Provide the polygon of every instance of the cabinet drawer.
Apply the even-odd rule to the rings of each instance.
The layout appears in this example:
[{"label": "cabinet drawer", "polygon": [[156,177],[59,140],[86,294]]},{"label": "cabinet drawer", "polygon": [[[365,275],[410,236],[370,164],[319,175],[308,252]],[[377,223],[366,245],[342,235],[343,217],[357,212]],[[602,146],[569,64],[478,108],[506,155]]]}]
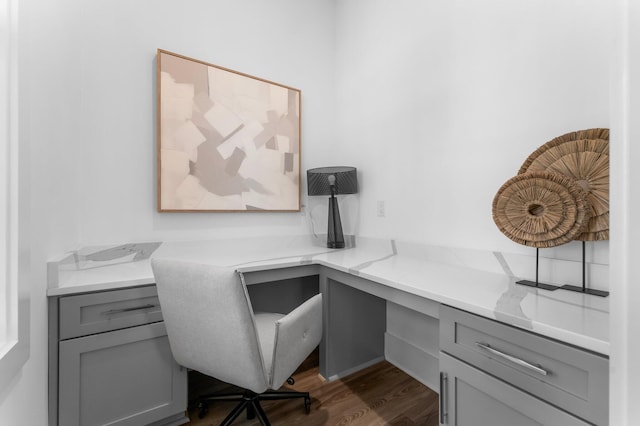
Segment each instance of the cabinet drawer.
[{"label": "cabinet drawer", "polygon": [[606,425],[608,421],[608,358],[589,352],[492,320],[442,305],[440,313],[440,336],[441,350],[529,393],[553,404],[597,425]]},{"label": "cabinet drawer", "polygon": [[98,292],[64,297],[59,299],[60,325],[60,340],[156,322],[162,321],[162,317],[156,287],[152,285],[127,289]]},{"label": "cabinet drawer", "polygon": [[441,352],[440,365],[442,371],[440,392],[441,404],[440,418],[443,425],[467,426],[531,426],[535,425],[556,426],[589,426],[590,424],[572,415],[549,403],[545,402],[494,377]]}]

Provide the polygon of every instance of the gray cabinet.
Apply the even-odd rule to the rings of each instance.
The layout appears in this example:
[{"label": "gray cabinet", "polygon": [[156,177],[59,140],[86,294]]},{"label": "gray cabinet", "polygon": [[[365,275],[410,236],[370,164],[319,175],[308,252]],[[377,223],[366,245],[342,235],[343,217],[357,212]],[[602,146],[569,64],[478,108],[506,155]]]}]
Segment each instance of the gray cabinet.
[{"label": "gray cabinet", "polygon": [[[468,424],[497,426],[526,425],[557,425],[592,424],[603,426],[608,425],[608,357],[580,349],[515,327],[443,305],[440,311],[440,354],[442,423],[463,426]],[[466,417],[476,412],[473,417]]]},{"label": "gray cabinet", "polygon": [[154,285],[60,297],[50,300],[50,328],[54,336],[50,341],[50,394],[50,424],[67,426],[102,425],[134,426],[145,425],[178,425],[189,421],[185,414],[187,402],[187,371],[178,365],[172,356]]},{"label": "gray cabinet", "polygon": [[441,405],[440,410],[441,424],[460,426],[586,426],[590,424],[571,415],[548,403],[518,389],[484,372],[443,353],[440,358],[441,378]]}]

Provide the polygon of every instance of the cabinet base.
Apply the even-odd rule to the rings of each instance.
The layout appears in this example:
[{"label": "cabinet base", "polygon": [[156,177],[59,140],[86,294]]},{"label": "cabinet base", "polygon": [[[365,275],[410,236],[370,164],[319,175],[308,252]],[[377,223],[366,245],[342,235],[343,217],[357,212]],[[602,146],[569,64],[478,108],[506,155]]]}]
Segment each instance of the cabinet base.
[{"label": "cabinet base", "polygon": [[185,424],[190,422],[190,418],[186,416],[186,412],[184,413],[180,413],[175,415],[156,422],[154,422],[146,426],[177,426]]}]

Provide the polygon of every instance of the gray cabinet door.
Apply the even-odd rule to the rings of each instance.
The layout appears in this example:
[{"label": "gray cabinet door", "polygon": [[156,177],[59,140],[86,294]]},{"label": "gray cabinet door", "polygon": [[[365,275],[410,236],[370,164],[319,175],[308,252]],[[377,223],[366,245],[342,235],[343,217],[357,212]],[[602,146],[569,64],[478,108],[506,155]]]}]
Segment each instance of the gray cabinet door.
[{"label": "gray cabinet door", "polygon": [[139,426],[155,422],[185,411],[187,402],[187,372],[173,360],[163,321],[146,325],[61,341],[59,345],[59,424],[67,426],[111,425],[126,426]]},{"label": "gray cabinet door", "polygon": [[497,378],[594,424],[605,426],[608,422],[608,375],[609,365],[608,358],[502,323],[443,305],[440,311],[440,349],[453,357],[476,367]]},{"label": "gray cabinet door", "polygon": [[440,367],[442,376],[440,393],[441,401],[441,425],[470,426],[588,426],[589,424],[557,408],[481,371],[446,354],[441,352]]}]

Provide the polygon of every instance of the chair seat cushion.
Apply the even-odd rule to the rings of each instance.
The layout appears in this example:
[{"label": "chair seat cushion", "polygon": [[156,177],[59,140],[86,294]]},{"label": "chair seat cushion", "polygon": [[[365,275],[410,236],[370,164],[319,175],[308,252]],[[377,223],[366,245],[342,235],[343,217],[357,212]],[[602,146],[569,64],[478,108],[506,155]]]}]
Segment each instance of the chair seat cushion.
[{"label": "chair seat cushion", "polygon": [[275,334],[276,330],[275,323],[285,316],[278,313],[256,312],[254,315],[257,331],[262,353],[266,372],[271,371],[273,361],[273,357],[275,340]]}]

